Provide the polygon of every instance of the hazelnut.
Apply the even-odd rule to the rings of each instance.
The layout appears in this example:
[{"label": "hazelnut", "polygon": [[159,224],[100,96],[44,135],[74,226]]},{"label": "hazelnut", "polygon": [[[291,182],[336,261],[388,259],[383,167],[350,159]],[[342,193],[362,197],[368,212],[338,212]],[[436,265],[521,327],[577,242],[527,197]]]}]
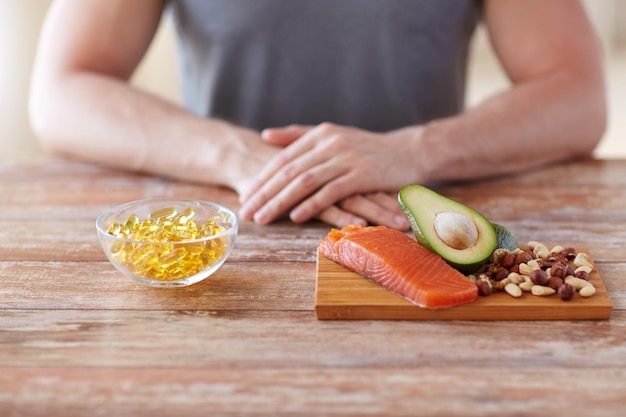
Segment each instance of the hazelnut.
[{"label": "hazelnut", "polygon": [[532,282],[536,285],[545,286],[548,282],[548,278],[546,272],[540,269],[536,270],[533,270],[530,274],[530,278]]},{"label": "hazelnut", "polygon": [[491,294],[492,292],[492,288],[488,281],[487,281],[480,279],[475,282],[478,289],[478,295],[483,296],[487,296]]},{"label": "hazelnut", "polygon": [[552,275],[548,281],[547,286],[554,289],[554,290],[558,290],[564,283],[564,281],[562,277],[553,276]]},{"label": "hazelnut", "polygon": [[518,264],[526,263],[535,258],[534,253],[530,251],[521,251],[523,252],[519,252],[516,256],[515,263]]},{"label": "hazelnut", "polygon": [[589,280],[589,276],[588,272],[583,270],[580,270],[576,272],[574,276],[576,276],[576,277],[584,280],[587,281]]},{"label": "hazelnut", "polygon": [[507,269],[503,267],[499,267],[501,268],[498,268],[493,276],[493,279],[496,281],[501,281],[507,277],[509,275],[510,271]]},{"label": "hazelnut", "polygon": [[502,258],[500,263],[502,267],[509,269],[515,264],[515,256],[510,252],[506,252]]},{"label": "hazelnut", "polygon": [[572,247],[567,247],[569,248],[564,248],[561,252],[560,250],[560,254],[564,256],[566,259],[571,260],[575,259],[576,255],[576,250]]},{"label": "hazelnut", "polygon": [[552,265],[550,269],[550,275],[554,277],[558,277],[562,278],[566,277],[567,267],[561,263],[557,263],[553,265]]},{"label": "hazelnut", "polygon": [[567,283],[565,283],[559,287],[557,291],[558,294],[561,299],[565,301],[568,301],[572,299],[576,291],[574,287]]}]

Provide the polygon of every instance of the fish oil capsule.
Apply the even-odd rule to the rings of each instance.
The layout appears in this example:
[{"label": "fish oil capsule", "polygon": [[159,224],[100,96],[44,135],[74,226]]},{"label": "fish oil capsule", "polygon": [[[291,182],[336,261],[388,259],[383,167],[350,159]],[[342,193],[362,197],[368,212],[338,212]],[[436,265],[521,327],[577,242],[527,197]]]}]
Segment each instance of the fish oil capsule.
[{"label": "fish oil capsule", "polygon": [[160,263],[163,268],[167,268],[176,263],[178,259],[184,257],[187,253],[186,249],[180,247],[170,251],[160,258]]},{"label": "fish oil capsule", "polygon": [[109,234],[117,236],[121,233],[123,227],[121,224],[117,223],[113,223],[106,232],[109,233]]},{"label": "fish oil capsule", "polygon": [[186,245],[185,241],[195,240],[214,236],[227,230],[215,223],[218,219],[212,219],[204,223],[198,223],[193,218],[197,211],[192,207],[187,207],[179,213],[175,207],[165,207],[149,214],[147,218],[141,219],[134,214],[128,217],[124,222],[112,224],[108,230],[110,235],[134,241],[119,241],[111,246],[111,253],[119,262],[134,273],[146,278],[158,280],[174,280],[194,275],[214,264],[223,256],[227,248],[228,240],[219,238],[203,242],[192,242]]},{"label": "fish oil capsule", "polygon": [[181,224],[185,224],[195,216],[196,212],[194,208],[192,207],[188,207],[180,213],[174,220],[175,223]]},{"label": "fish oil capsule", "polygon": [[129,216],[125,223],[124,222],[124,227],[130,229],[134,228],[139,221],[139,217],[133,214],[134,215]]},{"label": "fish oil capsule", "polygon": [[164,220],[166,219],[171,220],[176,217],[177,213],[178,213],[176,208],[174,207],[165,207],[160,209],[153,211],[155,212],[150,213],[149,218],[151,220],[160,220],[158,219]]}]

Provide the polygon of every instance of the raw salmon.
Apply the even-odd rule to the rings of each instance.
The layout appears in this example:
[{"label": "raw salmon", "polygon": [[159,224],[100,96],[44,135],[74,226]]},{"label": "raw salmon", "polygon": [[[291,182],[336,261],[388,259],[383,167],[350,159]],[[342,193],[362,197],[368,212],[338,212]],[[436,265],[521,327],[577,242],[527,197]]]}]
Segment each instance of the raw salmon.
[{"label": "raw salmon", "polygon": [[461,273],[449,265],[439,256],[430,251],[402,232],[382,226],[367,226],[351,225],[338,230],[333,228],[320,244],[320,251],[326,257],[334,261],[418,305],[427,308],[446,308],[473,301],[477,298],[477,287]]}]

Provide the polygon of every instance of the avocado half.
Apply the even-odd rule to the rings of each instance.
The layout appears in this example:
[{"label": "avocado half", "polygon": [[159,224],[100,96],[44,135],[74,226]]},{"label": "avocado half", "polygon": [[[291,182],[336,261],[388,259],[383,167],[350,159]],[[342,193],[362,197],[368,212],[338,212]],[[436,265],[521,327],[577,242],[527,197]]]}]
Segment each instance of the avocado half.
[{"label": "avocado half", "polygon": [[412,184],[404,187],[399,191],[398,198],[399,204],[409,222],[418,242],[433,252],[439,255],[456,269],[466,274],[474,272],[487,262],[498,245],[498,238],[495,227],[482,215],[476,211],[464,205],[449,198],[445,197],[422,185]]}]

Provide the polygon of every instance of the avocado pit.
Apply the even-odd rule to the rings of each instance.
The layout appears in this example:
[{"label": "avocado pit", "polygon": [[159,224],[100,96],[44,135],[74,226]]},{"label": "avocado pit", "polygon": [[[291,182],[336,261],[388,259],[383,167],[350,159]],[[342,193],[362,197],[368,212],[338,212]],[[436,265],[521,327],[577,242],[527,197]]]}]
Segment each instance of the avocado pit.
[{"label": "avocado pit", "polygon": [[453,249],[462,250],[472,247],[478,241],[479,235],[478,229],[474,223],[467,217],[462,214],[454,212],[440,212],[435,216],[434,223],[434,228],[437,235],[442,242]]}]

